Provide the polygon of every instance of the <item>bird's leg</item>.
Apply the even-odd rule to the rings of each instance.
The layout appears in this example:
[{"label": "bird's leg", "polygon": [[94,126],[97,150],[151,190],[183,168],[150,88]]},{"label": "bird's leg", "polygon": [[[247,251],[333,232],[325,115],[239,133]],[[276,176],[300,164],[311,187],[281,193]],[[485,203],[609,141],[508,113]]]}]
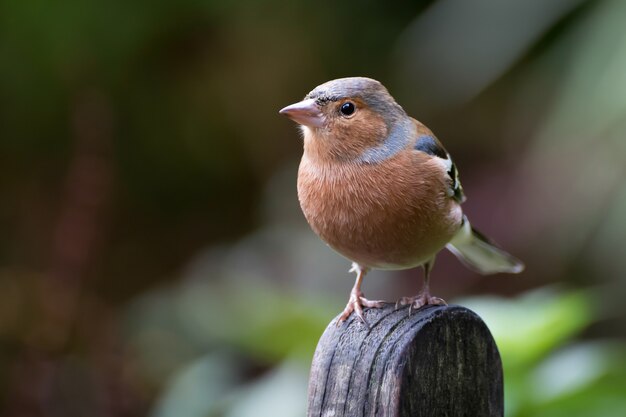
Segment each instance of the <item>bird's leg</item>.
[{"label": "bird's leg", "polygon": [[431,296],[429,287],[430,277],[430,273],[434,263],[434,259],[431,259],[423,265],[424,275],[424,282],[421,293],[413,297],[402,297],[396,304],[396,309],[398,305],[409,305],[409,314],[411,314],[412,309],[418,309],[425,305],[448,305],[442,298]]},{"label": "bird's leg", "polygon": [[381,300],[369,300],[365,298],[363,293],[360,288],[364,277],[369,270],[368,268],[362,267],[354,261],[349,272],[355,272],[357,275],[355,283],[351,291],[349,300],[337,323],[339,324],[346,320],[350,315],[354,311],[360,321],[367,325],[363,315],[363,307],[376,308],[382,308],[385,302]]}]

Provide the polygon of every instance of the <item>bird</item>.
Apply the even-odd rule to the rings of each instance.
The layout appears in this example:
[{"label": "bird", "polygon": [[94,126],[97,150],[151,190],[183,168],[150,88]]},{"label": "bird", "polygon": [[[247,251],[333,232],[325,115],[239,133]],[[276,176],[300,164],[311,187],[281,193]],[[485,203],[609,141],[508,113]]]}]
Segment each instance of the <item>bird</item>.
[{"label": "bird", "polygon": [[352,262],[351,272],[357,273],[347,304],[336,323],[341,324],[354,312],[360,321],[365,324],[364,308],[382,308],[387,302],[367,299],[361,289],[364,277],[371,269],[400,270],[422,267],[424,277],[421,291],[414,296],[400,298],[395,305],[409,305],[409,311],[428,305],[445,305],[446,301],[430,293],[430,275],[437,253],[446,248],[469,268],[483,275],[498,273],[520,273],[525,265],[472,227],[461,206],[466,199],[457,168],[448,152],[429,128],[406,113],[379,81],[364,77],[349,77],[331,80],[316,87],[300,101],[282,108],[279,113],[300,124],[304,150],[298,171],[297,184],[298,198],[303,214],[313,230],[326,244]]}]

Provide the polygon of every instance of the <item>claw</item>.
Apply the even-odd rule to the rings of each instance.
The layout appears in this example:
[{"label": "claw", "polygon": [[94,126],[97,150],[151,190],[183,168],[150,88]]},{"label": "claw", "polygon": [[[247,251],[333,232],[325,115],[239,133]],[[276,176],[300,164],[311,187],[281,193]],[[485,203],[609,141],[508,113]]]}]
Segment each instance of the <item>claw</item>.
[{"label": "claw", "polygon": [[409,305],[408,315],[411,315],[413,309],[418,309],[424,306],[429,305],[447,305],[446,301],[438,297],[431,296],[429,292],[423,292],[413,297],[403,297],[396,302],[396,310],[398,305]]},{"label": "claw", "polygon": [[409,305],[413,303],[414,302],[416,297],[403,297],[399,299],[398,299],[395,304],[395,309],[397,310],[399,306]]},{"label": "claw", "polygon": [[348,302],[337,322],[337,326],[343,322],[354,312],[358,319],[364,324],[369,327],[364,317],[364,307],[369,308],[380,308],[384,307],[385,303],[383,300],[372,300],[366,299],[361,291],[352,291]]},{"label": "claw", "polygon": [[358,263],[353,262],[349,272],[355,272],[357,275],[356,281],[351,291],[349,300],[345,308],[337,321],[337,327],[342,323],[354,312],[358,319],[369,329],[369,327],[364,317],[363,309],[364,307],[371,308],[384,308],[385,302],[381,300],[370,300],[366,299],[360,289],[363,277],[367,273],[368,269],[359,265]]},{"label": "claw", "polygon": [[362,296],[360,296],[359,299],[361,303],[362,306],[370,308],[382,308],[385,306],[386,302],[383,300],[369,300]]}]

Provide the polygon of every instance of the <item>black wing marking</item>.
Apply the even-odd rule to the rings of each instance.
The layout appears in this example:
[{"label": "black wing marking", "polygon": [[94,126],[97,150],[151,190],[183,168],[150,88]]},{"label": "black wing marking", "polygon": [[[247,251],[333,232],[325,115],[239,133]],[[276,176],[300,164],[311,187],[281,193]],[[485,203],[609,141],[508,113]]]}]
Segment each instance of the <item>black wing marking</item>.
[{"label": "black wing marking", "polygon": [[450,196],[459,203],[465,202],[465,196],[461,184],[459,180],[458,171],[450,156],[443,146],[433,135],[427,134],[420,134],[417,139],[413,149],[440,158],[448,165],[448,172],[451,182]]},{"label": "black wing marking", "polygon": [[426,134],[423,134],[418,137],[416,142],[414,146],[414,149],[428,154],[434,156],[444,159],[448,159],[449,155],[438,140],[434,136]]},{"label": "black wing marking", "polygon": [[459,203],[463,203],[466,199],[463,190],[462,186],[459,179],[458,171],[454,162],[450,159],[451,165],[449,171],[448,169],[448,174],[452,181],[451,187],[453,192],[452,198]]}]

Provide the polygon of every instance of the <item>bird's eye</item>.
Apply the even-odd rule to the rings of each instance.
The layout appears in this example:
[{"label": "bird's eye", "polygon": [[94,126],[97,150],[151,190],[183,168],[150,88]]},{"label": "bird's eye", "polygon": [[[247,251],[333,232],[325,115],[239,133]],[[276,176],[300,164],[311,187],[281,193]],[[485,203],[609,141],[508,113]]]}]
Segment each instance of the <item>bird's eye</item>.
[{"label": "bird's eye", "polygon": [[355,104],[349,101],[344,103],[340,106],[340,110],[341,114],[345,116],[349,116],[353,114],[354,113],[356,109]]}]

